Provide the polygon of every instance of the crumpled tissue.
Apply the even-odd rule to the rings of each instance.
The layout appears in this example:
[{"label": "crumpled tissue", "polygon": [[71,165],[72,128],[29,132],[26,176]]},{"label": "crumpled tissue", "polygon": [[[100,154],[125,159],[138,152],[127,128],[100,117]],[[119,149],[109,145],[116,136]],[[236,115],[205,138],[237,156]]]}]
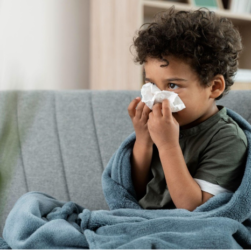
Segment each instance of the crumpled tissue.
[{"label": "crumpled tissue", "polygon": [[165,99],[167,99],[170,101],[171,109],[172,112],[176,112],[180,111],[185,108],[186,108],[184,104],[180,98],[177,93],[170,91],[164,91],[166,90],[161,91],[157,86],[149,82],[144,84],[141,89],[142,101],[143,102],[151,109],[155,103],[163,103],[161,102]]}]

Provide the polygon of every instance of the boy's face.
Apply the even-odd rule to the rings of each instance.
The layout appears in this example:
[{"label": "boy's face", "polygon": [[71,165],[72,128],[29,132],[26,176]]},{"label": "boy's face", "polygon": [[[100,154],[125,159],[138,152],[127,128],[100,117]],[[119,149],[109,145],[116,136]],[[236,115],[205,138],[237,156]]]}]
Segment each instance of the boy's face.
[{"label": "boy's face", "polygon": [[182,128],[189,128],[194,126],[205,120],[218,111],[218,109],[214,101],[214,98],[210,98],[211,91],[211,87],[203,88],[205,87],[200,86],[199,81],[197,74],[193,71],[189,64],[186,63],[177,58],[171,56],[165,57],[169,61],[169,65],[165,67],[159,67],[167,63],[154,58],[148,57],[144,64],[145,76],[145,82],[150,82],[154,84],[161,90],[173,91],[173,92],[177,93],[183,102],[185,104],[186,108],[176,113],[172,113],[174,117]]}]

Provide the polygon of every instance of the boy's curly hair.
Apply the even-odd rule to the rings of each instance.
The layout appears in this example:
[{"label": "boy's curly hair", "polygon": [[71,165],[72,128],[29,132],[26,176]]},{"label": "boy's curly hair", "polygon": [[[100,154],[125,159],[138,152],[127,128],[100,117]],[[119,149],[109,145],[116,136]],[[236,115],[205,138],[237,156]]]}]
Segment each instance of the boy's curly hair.
[{"label": "boy's curly hair", "polygon": [[140,28],[145,25],[149,24],[148,28],[137,31],[137,36],[133,38],[133,43],[131,46],[135,47],[137,54],[133,62],[143,64],[147,57],[157,58],[167,62],[166,66],[168,65],[168,61],[162,57],[169,55],[177,57],[189,63],[191,67],[199,76],[201,86],[207,87],[215,75],[220,74],[224,76],[226,86],[224,91],[216,100],[220,99],[227,93],[234,82],[233,77],[237,71],[239,55],[242,50],[241,38],[239,32],[228,19],[219,17],[213,12],[204,7],[194,11],[175,11],[174,5],[167,11],[156,13],[153,23],[144,23]]}]

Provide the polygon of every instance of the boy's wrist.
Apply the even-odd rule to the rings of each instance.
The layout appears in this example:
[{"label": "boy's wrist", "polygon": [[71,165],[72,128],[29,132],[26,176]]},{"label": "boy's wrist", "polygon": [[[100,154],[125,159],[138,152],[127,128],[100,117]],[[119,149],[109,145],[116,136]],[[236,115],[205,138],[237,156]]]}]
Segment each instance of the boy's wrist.
[{"label": "boy's wrist", "polygon": [[174,145],[170,144],[165,144],[167,145],[164,145],[158,148],[159,154],[163,154],[161,153],[165,154],[167,151],[175,153],[175,151],[182,149],[180,148],[180,144],[172,144]]},{"label": "boy's wrist", "polygon": [[136,144],[141,147],[147,149],[151,149],[153,146],[153,142],[147,142],[139,140],[136,139],[135,141],[135,145]]}]

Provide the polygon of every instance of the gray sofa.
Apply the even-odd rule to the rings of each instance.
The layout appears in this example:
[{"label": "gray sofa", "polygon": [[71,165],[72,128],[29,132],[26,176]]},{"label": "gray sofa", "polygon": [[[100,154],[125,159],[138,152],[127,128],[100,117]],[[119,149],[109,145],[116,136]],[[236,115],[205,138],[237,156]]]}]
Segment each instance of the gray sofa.
[{"label": "gray sofa", "polygon": [[[140,91],[122,91],[72,90],[56,91],[44,90],[24,91],[19,90],[15,91],[0,91],[0,208],[0,237],[2,232],[7,215],[19,197],[29,191],[38,191],[46,193],[62,201],[72,201],[91,210],[108,209],[103,195],[101,183],[101,175],[110,158],[125,138],[134,131],[131,120],[127,112],[127,108],[132,99],[140,95]],[[237,91],[232,91],[217,103],[225,106],[237,112],[251,123],[251,91]]]}]

